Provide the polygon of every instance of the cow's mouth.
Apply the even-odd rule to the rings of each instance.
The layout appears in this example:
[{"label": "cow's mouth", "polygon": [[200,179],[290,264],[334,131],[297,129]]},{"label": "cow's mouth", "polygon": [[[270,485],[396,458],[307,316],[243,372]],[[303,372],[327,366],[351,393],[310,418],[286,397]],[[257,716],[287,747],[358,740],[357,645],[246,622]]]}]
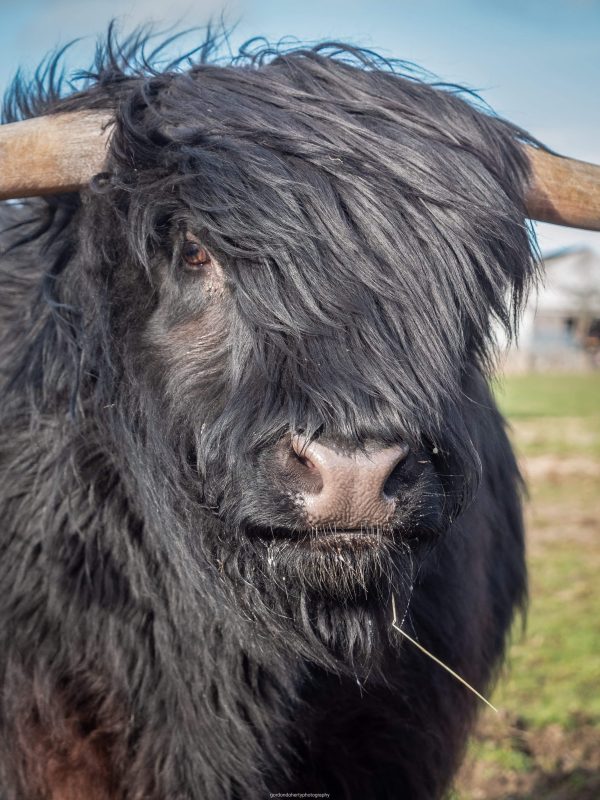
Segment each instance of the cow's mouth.
[{"label": "cow's mouth", "polygon": [[248,553],[252,557],[259,559],[260,570],[252,573],[251,581],[257,580],[268,594],[282,590],[286,596],[293,586],[298,587],[319,603],[325,600],[347,602],[351,599],[361,603],[372,589],[375,597],[396,572],[403,559],[406,549],[393,534],[392,529],[359,529],[349,528],[331,529],[327,528],[296,530],[286,528],[268,529],[257,527],[244,532],[250,537]]},{"label": "cow's mouth", "polygon": [[287,543],[292,546],[317,550],[336,550],[343,549],[364,550],[380,547],[390,542],[394,537],[394,530],[390,526],[382,527],[366,527],[359,529],[352,528],[346,529],[330,526],[296,529],[282,527],[270,528],[252,527],[248,532],[251,536],[259,539],[268,544],[278,543],[283,544]]},{"label": "cow's mouth", "polygon": [[309,546],[315,549],[340,551],[345,549],[354,551],[363,550],[373,550],[381,547],[391,539],[391,532],[371,532],[355,530],[340,530],[332,532],[320,532],[315,534],[308,543]]}]

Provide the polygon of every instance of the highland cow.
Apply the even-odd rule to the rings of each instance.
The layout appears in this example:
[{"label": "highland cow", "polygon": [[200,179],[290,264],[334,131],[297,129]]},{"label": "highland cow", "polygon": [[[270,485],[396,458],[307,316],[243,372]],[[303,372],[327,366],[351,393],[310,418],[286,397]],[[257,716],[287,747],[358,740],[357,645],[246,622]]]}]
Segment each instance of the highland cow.
[{"label": "highland cow", "polygon": [[488,690],[500,664],[509,627],[526,594],[520,476],[487,380],[493,360],[493,320],[510,332],[536,267],[524,209],[528,168],[523,133],[454,87],[434,85],[365,51],[336,44],[307,49],[246,51],[226,65],[213,56],[209,39],[197,59],[156,71],[130,47],[106,47],[79,91],[62,94],[52,65],[34,86],[14,85],[4,121],[85,110],[110,114],[112,126],[104,171],[80,190],[3,206],[2,217],[2,364],[0,626],[0,792],[3,800],[248,800],[288,793],[325,793],[332,798],[433,800],[448,791],[476,712],[477,698],[391,627],[393,599],[402,628],[481,692]]}]

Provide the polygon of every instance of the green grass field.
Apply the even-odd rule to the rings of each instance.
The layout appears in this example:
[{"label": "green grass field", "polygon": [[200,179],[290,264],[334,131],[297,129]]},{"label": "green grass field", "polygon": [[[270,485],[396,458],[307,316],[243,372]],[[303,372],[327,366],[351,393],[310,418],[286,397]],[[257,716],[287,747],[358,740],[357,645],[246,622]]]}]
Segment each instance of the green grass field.
[{"label": "green grass field", "polygon": [[600,458],[600,374],[551,375],[536,375],[509,376],[496,384],[496,396],[514,431],[514,441],[520,455],[592,456]]},{"label": "green grass field", "polygon": [[454,796],[463,800],[594,800],[600,798],[600,524],[600,375],[530,375],[505,378],[496,388],[498,400],[511,425],[512,435],[530,490],[527,512],[528,556],[530,575],[530,604],[525,635],[516,627],[506,672],[492,697],[501,714],[484,711]]},{"label": "green grass field", "polygon": [[591,418],[600,416],[600,374],[535,374],[508,376],[498,380],[495,386],[496,397],[504,413],[512,420],[546,417],[562,418],[567,417],[580,417]]}]

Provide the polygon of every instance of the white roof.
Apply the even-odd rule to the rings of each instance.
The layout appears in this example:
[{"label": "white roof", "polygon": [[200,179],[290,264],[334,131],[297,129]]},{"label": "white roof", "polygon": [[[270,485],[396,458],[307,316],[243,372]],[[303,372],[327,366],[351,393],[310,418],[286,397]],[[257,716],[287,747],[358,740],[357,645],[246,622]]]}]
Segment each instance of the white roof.
[{"label": "white roof", "polygon": [[538,292],[532,294],[530,302],[539,312],[559,313],[563,315],[576,315],[585,312],[600,313],[600,255],[590,248],[573,248],[546,255],[543,259],[543,277]]}]

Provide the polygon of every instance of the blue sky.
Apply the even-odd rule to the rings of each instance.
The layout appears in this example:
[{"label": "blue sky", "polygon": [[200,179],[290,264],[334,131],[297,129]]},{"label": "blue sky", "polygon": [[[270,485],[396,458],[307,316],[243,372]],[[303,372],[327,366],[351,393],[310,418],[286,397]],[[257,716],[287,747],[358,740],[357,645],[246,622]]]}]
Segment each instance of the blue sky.
[{"label": "blue sky", "polygon": [[[476,88],[498,112],[525,128],[554,149],[572,156],[600,163],[600,0],[395,0],[307,0],[291,3],[280,0],[230,0],[226,5],[220,0],[22,0],[0,0],[0,90],[5,88],[18,65],[31,71],[46,52],[81,36],[67,61],[74,68],[87,65],[96,37],[104,31],[111,17],[116,17],[125,31],[142,22],[156,22],[159,28],[198,26],[224,11],[227,19],[237,24],[231,38],[234,46],[253,36],[263,35],[274,41],[291,35],[306,41],[336,38],[371,47],[386,55],[414,61],[444,79]],[[543,250],[585,242],[600,251],[600,235],[540,225],[537,230]]]}]

